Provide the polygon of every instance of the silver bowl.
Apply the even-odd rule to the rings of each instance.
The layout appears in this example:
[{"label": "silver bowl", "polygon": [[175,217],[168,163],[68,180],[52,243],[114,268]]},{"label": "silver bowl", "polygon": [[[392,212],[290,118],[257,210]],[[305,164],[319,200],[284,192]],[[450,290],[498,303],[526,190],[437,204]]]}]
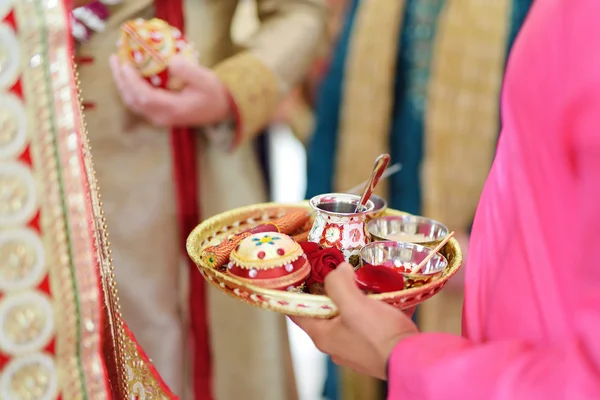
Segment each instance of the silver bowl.
[{"label": "silver bowl", "polygon": [[388,206],[387,201],[381,197],[373,194],[373,196],[372,194],[369,200],[373,202],[374,206],[373,210],[369,213],[368,217],[372,219],[372,218],[376,218],[382,215],[386,210]]},{"label": "silver bowl", "polygon": [[412,243],[404,243],[392,241],[382,241],[378,242],[373,242],[363,247],[360,253],[362,265],[385,266],[398,269],[398,273],[403,274],[406,288],[421,286],[439,277],[448,265],[447,259],[442,255],[438,253],[434,254],[433,256],[418,273],[411,273],[410,270],[417,266],[428,256],[434,251],[424,246]]},{"label": "silver bowl", "polygon": [[427,246],[434,246],[442,241],[449,233],[448,228],[439,222],[428,218],[410,215],[394,216],[379,217],[371,220],[367,225],[367,229],[369,233],[374,241],[386,241],[405,242],[421,244]]}]

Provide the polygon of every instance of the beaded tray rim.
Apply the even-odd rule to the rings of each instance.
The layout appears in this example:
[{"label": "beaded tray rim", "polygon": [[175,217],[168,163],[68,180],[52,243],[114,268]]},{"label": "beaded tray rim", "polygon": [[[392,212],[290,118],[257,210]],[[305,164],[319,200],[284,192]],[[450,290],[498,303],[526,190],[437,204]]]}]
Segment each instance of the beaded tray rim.
[{"label": "beaded tray rim", "polygon": [[[233,209],[206,219],[195,228],[189,235],[186,242],[186,249],[189,256],[196,265],[205,279],[218,289],[234,297],[230,292],[222,289],[218,283],[212,281],[208,276],[214,276],[219,282],[224,281],[229,282],[237,286],[248,290],[255,294],[263,294],[269,296],[297,302],[302,301],[324,305],[334,305],[328,296],[268,289],[247,283],[235,277],[211,267],[205,264],[200,257],[201,249],[207,246],[200,247],[203,242],[219,233],[225,233],[222,228],[240,220],[247,219],[249,215],[258,213],[278,210],[304,208],[308,211],[312,210],[307,201],[299,203],[284,204],[272,202],[259,204]],[[461,266],[463,259],[462,252],[457,240],[453,238],[444,247],[445,252],[454,255],[442,275],[437,279],[421,286],[394,292],[367,295],[372,299],[388,302],[393,302],[399,299],[414,296],[440,288],[456,273]],[[383,214],[384,216],[405,215],[408,213],[388,208]],[[277,311],[272,307],[265,307]],[[255,302],[245,301],[251,304]]]}]

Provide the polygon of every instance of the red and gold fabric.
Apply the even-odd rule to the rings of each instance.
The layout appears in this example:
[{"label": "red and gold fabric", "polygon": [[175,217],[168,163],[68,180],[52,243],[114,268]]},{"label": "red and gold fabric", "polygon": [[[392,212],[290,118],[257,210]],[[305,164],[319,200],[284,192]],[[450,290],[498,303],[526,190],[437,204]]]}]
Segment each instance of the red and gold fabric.
[{"label": "red and gold fabric", "polygon": [[121,319],[103,216],[80,109],[72,59],[73,51],[69,25],[69,14],[64,2],[27,1],[3,2],[0,8],[0,41],[3,53],[0,71],[0,192],[3,196],[0,211],[0,322],[0,398],[78,399],[144,398],[144,394],[153,394],[155,398],[173,398]]}]

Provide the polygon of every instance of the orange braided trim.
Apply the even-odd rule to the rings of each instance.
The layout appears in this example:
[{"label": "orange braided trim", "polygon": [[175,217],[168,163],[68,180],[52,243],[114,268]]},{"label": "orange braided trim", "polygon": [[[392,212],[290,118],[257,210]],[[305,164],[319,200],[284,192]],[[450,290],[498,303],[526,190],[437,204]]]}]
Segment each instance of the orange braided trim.
[{"label": "orange braided trim", "polygon": [[310,231],[305,231],[305,232],[292,236],[293,240],[299,243],[308,241],[308,238]]}]

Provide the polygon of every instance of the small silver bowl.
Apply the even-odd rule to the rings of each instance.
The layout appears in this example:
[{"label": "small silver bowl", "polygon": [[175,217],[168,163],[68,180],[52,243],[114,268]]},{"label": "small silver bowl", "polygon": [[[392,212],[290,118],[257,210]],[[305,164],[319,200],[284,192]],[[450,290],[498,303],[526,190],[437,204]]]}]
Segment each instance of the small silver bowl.
[{"label": "small silver bowl", "polygon": [[401,216],[393,216],[379,217],[371,220],[367,225],[367,229],[373,240],[374,241],[390,241],[415,243],[427,246],[434,246],[440,243],[449,233],[448,228],[439,222],[428,218],[410,215],[405,215]]},{"label": "small silver bowl", "polygon": [[417,274],[409,272],[421,263],[433,250],[424,246],[412,243],[404,243],[392,241],[382,241],[368,244],[362,248],[360,254],[363,267],[368,265],[389,267],[397,269],[397,272],[404,276],[405,288],[418,287],[437,279],[448,265],[448,261],[443,255],[436,253]]},{"label": "small silver bowl", "polygon": [[370,219],[377,218],[384,214],[386,210],[388,205],[386,200],[379,196],[372,194],[369,200],[373,202],[374,206],[373,210],[368,214],[368,218]]}]

